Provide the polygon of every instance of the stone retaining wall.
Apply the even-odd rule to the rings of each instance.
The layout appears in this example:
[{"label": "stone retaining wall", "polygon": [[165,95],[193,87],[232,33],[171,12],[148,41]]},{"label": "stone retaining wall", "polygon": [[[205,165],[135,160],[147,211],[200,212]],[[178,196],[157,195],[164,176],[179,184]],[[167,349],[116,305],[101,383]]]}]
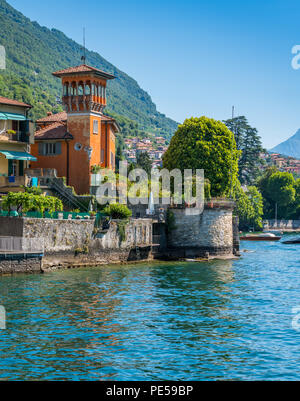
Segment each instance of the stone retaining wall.
[{"label": "stone retaining wall", "polygon": [[232,255],[234,246],[233,223],[233,205],[224,207],[214,204],[213,207],[206,206],[202,213],[188,215],[190,209],[170,209],[173,214],[175,228],[168,232],[168,244],[170,249],[174,251],[174,254],[180,254],[186,257],[203,257],[209,255],[219,256]]},{"label": "stone retaining wall", "polygon": [[110,228],[107,232],[101,232],[95,226],[95,220],[62,220],[8,217],[0,217],[0,236],[8,237],[13,236],[29,238],[36,238],[44,249],[45,255],[43,259],[43,268],[58,266],[70,266],[82,264],[105,264],[138,260],[146,260],[152,258],[152,219],[132,219],[125,225],[125,239],[121,233],[124,225],[124,221],[112,221]]},{"label": "stone retaining wall", "polygon": [[18,255],[12,255],[9,257],[2,255],[0,255],[0,274],[26,273],[40,273],[42,270],[42,258],[22,257]]}]

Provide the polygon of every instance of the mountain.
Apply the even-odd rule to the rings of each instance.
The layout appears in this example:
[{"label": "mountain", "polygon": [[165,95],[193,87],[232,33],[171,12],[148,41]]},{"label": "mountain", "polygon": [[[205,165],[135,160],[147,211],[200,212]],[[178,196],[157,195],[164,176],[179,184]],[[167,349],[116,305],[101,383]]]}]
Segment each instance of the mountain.
[{"label": "mountain", "polygon": [[296,134],[291,137],[287,140],[281,143],[269,151],[272,153],[278,153],[283,155],[290,156],[295,158],[300,159],[300,128],[296,133]]},{"label": "mountain", "polygon": [[[55,29],[50,29],[40,26],[37,22],[33,22],[11,6],[4,0],[0,0],[0,45],[5,46],[7,59],[6,70],[0,72],[0,95],[17,99],[32,104],[34,108],[32,116],[35,119],[46,115],[47,111],[57,112],[62,110],[58,102],[61,95],[61,86],[60,81],[52,76],[52,72],[68,67],[81,64],[82,46],[69,38],[63,33]],[[141,134],[142,136],[149,132],[170,138],[177,128],[178,124],[157,111],[156,105],[152,101],[148,93],[141,89],[137,82],[95,52],[87,51],[87,64],[116,75],[116,79],[109,83],[107,113],[116,117],[127,134],[136,135]]]}]

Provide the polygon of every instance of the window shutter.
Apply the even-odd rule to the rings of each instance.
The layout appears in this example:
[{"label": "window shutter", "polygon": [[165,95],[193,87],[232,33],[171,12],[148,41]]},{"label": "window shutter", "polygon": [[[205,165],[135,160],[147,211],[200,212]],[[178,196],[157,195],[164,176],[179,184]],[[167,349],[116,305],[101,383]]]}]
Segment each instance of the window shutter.
[{"label": "window shutter", "polygon": [[62,153],[61,146],[61,142],[57,142],[56,145],[56,154],[59,155]]},{"label": "window shutter", "polygon": [[39,155],[44,155],[44,144],[43,143],[39,143],[38,145],[39,149],[38,148]]}]

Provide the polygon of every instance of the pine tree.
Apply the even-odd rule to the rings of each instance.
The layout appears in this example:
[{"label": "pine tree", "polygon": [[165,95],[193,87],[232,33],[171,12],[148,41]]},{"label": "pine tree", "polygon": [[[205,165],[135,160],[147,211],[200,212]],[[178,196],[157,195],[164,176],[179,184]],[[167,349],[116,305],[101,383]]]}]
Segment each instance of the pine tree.
[{"label": "pine tree", "polygon": [[252,185],[256,180],[259,174],[260,168],[264,163],[264,160],[259,156],[264,151],[262,144],[261,139],[256,128],[251,127],[248,122],[245,116],[240,116],[223,122],[234,133],[237,146],[237,149],[242,151],[242,155],[239,161],[239,179],[242,185]]}]

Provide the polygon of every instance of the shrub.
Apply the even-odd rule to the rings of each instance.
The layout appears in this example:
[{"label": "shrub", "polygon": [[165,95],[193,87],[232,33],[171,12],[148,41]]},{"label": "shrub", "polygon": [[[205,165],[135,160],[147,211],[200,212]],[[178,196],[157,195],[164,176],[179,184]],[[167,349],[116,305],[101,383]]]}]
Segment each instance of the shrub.
[{"label": "shrub", "polygon": [[113,219],[127,219],[132,216],[132,212],[126,205],[118,204],[111,204],[102,211]]},{"label": "shrub", "polygon": [[55,197],[48,196],[36,195],[25,192],[26,193],[20,192],[14,193],[10,192],[8,195],[4,196],[2,205],[3,209],[10,211],[14,207],[16,207],[18,213],[20,212],[25,213],[32,210],[38,210],[44,217],[44,212],[47,210],[50,214],[56,211],[63,211],[63,205],[61,200]]}]

